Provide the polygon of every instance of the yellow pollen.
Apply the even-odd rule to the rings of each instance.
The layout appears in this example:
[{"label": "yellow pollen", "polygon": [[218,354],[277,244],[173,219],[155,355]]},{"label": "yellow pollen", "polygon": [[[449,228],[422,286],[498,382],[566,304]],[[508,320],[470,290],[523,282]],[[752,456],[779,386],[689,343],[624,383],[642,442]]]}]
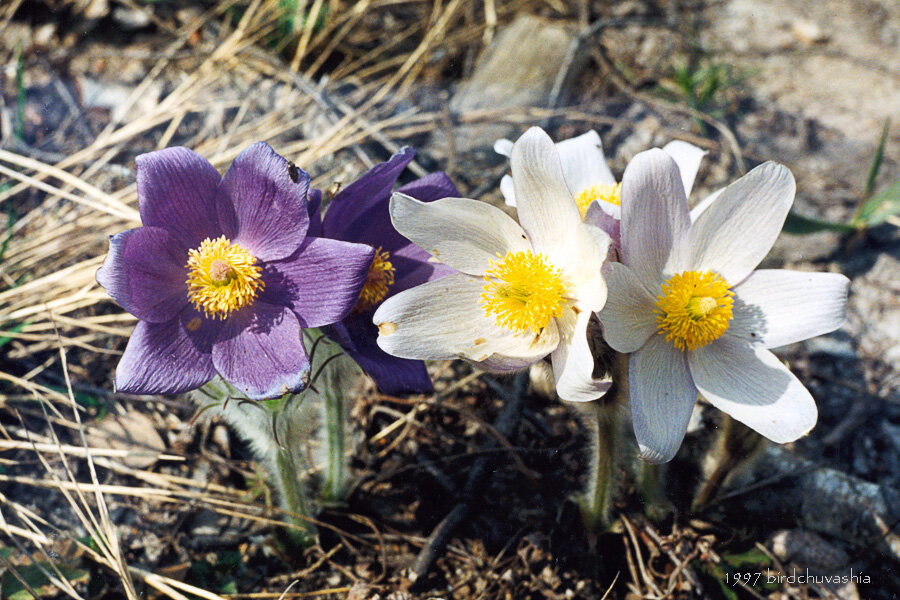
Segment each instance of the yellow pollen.
[{"label": "yellow pollen", "polygon": [[390,288],[394,283],[395,269],[389,259],[391,254],[378,246],[368,272],[367,279],[360,293],[358,303],[353,311],[361,313],[372,308],[386,296]]},{"label": "yellow pollen", "polygon": [[667,340],[680,350],[694,350],[708,344],[723,335],[728,328],[732,316],[733,292],[729,290],[727,282],[719,275],[708,271],[703,272],[687,271],[672,276],[662,286],[662,293],[657,297],[656,308],[658,331],[665,333]]},{"label": "yellow pollen", "polygon": [[498,325],[519,333],[531,332],[540,333],[552,318],[561,316],[568,304],[567,285],[561,272],[541,254],[535,254],[530,250],[514,252],[509,252],[498,260],[493,260],[484,277],[485,282],[481,305],[487,316],[494,314]]},{"label": "yellow pollen", "polygon": [[590,205],[595,201],[601,201],[616,205],[620,205],[621,188],[621,183],[617,183],[612,185],[603,184],[593,185],[582,190],[576,194],[575,200],[583,219]]},{"label": "yellow pollen", "polygon": [[203,311],[207,317],[224,319],[232,312],[252,303],[264,286],[261,276],[261,268],[256,265],[256,258],[238,244],[232,244],[224,235],[214,240],[207,238],[200,244],[199,248],[190,250],[187,266],[189,272],[187,281],[188,287],[188,298],[198,311]]}]

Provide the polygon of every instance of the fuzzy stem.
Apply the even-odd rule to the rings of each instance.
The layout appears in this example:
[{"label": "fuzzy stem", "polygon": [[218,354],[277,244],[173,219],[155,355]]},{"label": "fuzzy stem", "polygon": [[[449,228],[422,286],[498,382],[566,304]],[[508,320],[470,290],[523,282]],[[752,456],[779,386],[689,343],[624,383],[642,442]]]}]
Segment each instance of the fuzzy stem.
[{"label": "fuzzy stem", "polygon": [[589,455],[591,462],[589,468],[587,484],[579,501],[584,526],[593,532],[606,528],[609,522],[609,515],[614,487],[619,446],[619,432],[620,420],[615,414],[600,410],[593,410],[585,419],[589,437]]},{"label": "fuzzy stem", "polygon": [[[346,487],[345,464],[345,446],[344,397],[343,390],[337,386],[327,385],[324,390],[324,402],[327,450],[327,460],[326,471],[322,489],[322,501],[336,503],[345,500],[347,491]],[[342,361],[339,357],[336,361]]]},{"label": "fuzzy stem", "polygon": [[313,513],[312,504],[303,485],[298,477],[299,470],[289,449],[281,447],[276,454],[276,467],[272,474],[283,509],[288,512],[287,519],[295,526],[288,529],[288,533],[292,540],[300,547],[310,547],[315,541],[317,533],[316,527],[311,518]]},{"label": "fuzzy stem", "polygon": [[723,413],[720,434],[713,447],[710,456],[712,464],[708,475],[698,488],[692,504],[692,510],[699,510],[713,500],[730,475],[738,468],[749,463],[765,445],[765,439],[754,431]]}]

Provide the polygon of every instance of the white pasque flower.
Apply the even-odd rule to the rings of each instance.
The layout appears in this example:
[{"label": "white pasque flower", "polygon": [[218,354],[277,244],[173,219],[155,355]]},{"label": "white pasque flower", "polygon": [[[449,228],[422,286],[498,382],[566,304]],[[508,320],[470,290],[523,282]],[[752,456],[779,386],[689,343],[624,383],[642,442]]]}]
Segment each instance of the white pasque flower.
[{"label": "white pasque flower", "polygon": [[[596,131],[592,130],[584,134],[555,144],[562,163],[564,177],[574,197],[584,221],[602,228],[617,242],[620,214],[620,200],[621,184],[617,182],[607,164],[600,138]],[[664,145],[663,150],[673,158],[679,167],[686,196],[689,197],[702,159],[707,152],[687,142],[676,140]],[[516,206],[516,195],[512,177],[506,174],[501,181],[500,188],[508,206]],[[510,156],[513,144],[507,138],[495,141],[494,149],[499,155]],[[709,200],[704,200],[698,210],[704,209]]]},{"label": "white pasque flower", "polygon": [[583,401],[597,399],[609,388],[609,380],[592,378],[594,364],[586,333],[591,314],[603,307],[608,292],[600,271],[610,243],[607,234],[582,222],[564,178],[558,153],[548,135],[539,128],[531,128],[515,144],[511,154],[521,226],[501,210],[484,202],[461,198],[447,198],[425,203],[395,192],[390,208],[393,225],[400,233],[458,272],[402,292],[383,302],[372,319],[379,328],[378,344],[386,352],[404,358],[435,360],[465,358],[491,371],[518,371],[551,353],[557,392],[564,400]]},{"label": "white pasque flower", "polygon": [[600,314],[605,339],[614,350],[629,354],[629,385],[635,434],[645,461],[668,462],[681,445],[698,392],[713,405],[776,443],[790,443],[810,431],[818,417],[813,397],[793,374],[768,350],[834,330],[844,323],[849,280],[841,274],[755,269],[777,239],[794,198],[795,182],[788,168],[768,161],[727,187],[692,223],[677,164],[665,153],[657,149],[641,153],[629,164],[623,177],[621,235],[622,263],[606,263],[603,271],[609,287],[609,299]]}]

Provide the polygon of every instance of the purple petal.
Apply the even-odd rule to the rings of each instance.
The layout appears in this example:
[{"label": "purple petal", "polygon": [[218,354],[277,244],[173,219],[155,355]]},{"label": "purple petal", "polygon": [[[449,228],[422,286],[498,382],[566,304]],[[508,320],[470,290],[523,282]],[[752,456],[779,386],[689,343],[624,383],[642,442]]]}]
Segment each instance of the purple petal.
[{"label": "purple petal", "polygon": [[443,172],[436,172],[427,175],[399,188],[398,191],[424,202],[427,202],[447,197],[459,197],[460,193],[447,174]]},{"label": "purple petal", "polygon": [[[266,144],[261,142],[246,148],[235,160],[223,178],[218,191],[219,202],[224,206],[233,206],[233,215],[221,217],[226,235],[232,242],[240,244],[258,259],[264,261],[278,260],[291,255],[299,248],[306,236],[309,220],[307,196],[309,176],[306,172],[295,167]],[[293,181],[291,175],[292,170],[297,177],[297,182]]]},{"label": "purple petal", "polygon": [[324,237],[321,211],[322,195],[322,191],[314,188],[310,188],[307,196],[308,202],[309,227],[307,233],[307,237]]},{"label": "purple petal", "polygon": [[387,161],[376,165],[337,194],[331,202],[324,217],[323,226],[327,236],[348,241],[363,241],[349,232],[365,231],[369,222],[376,214],[388,212],[386,206],[381,211],[379,204],[388,202],[393,187],[400,174],[413,159],[416,151],[406,146]]},{"label": "purple petal", "polygon": [[410,393],[430,393],[433,389],[430,377],[422,361],[399,358],[389,355],[377,346],[378,329],[372,322],[372,311],[351,315],[343,323],[326,329],[326,333],[341,345],[347,353],[375,382],[379,390],[383,393],[391,395]]},{"label": "purple petal", "polygon": [[356,305],[374,255],[374,249],[365,245],[322,238],[308,238],[300,250],[288,259],[267,264],[263,271],[265,287],[260,297],[263,301],[290,308],[295,312],[303,327],[317,327],[337,322],[346,316]]},{"label": "purple petal", "polygon": [[156,227],[143,227],[122,232],[110,237],[110,250],[96,277],[98,282],[120,306],[143,321],[162,323],[173,319],[188,302],[187,289],[187,253],[180,244],[167,230]]},{"label": "purple petal", "polygon": [[300,324],[294,314],[286,308],[257,300],[250,306],[228,317],[222,324],[219,336],[212,350],[212,358],[215,368],[224,379],[251,399],[256,400],[278,397],[286,393],[304,390],[311,374],[308,356],[302,342]]},{"label": "purple petal", "polygon": [[217,324],[206,319],[190,306],[186,306],[178,317],[164,323],[139,322],[135,328],[116,370],[115,385],[117,392],[135,394],[178,394],[199,387],[209,381],[215,374],[211,353],[212,341],[217,333]]},{"label": "purple petal", "polygon": [[432,280],[457,272],[451,267],[432,259],[431,255],[414,244],[410,243],[390,254],[390,261],[395,269],[395,284],[389,289],[388,297],[399,292]]},{"label": "purple petal", "polygon": [[216,203],[216,191],[221,180],[220,174],[205,158],[186,148],[174,147],[139,155],[136,159],[136,177],[141,220],[145,226],[161,227],[171,232],[184,248],[196,248],[206,237],[218,237],[222,231],[217,214]]}]

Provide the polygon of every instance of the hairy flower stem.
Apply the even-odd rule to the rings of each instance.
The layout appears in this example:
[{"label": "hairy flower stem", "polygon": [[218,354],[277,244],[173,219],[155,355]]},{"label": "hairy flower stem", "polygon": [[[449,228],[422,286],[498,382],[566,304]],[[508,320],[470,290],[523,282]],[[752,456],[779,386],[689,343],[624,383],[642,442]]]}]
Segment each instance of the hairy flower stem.
[{"label": "hairy flower stem", "polygon": [[315,542],[316,528],[312,520],[316,512],[315,506],[300,475],[310,469],[303,461],[303,445],[312,434],[303,395],[286,395],[280,398],[261,402],[248,401],[235,389],[220,378],[216,378],[193,393],[192,398],[200,407],[201,412],[211,412],[222,417],[251,448],[267,473],[269,483],[274,486],[280,506],[284,509],[292,526],[286,529],[292,541],[303,548]]},{"label": "hairy flower stem", "polygon": [[587,482],[578,500],[585,527],[592,531],[600,531],[608,526],[619,461],[621,437],[622,412],[628,400],[627,371],[627,358],[613,351],[600,341],[595,343],[595,360],[601,360],[604,368],[613,380],[613,384],[604,396],[592,402],[571,404],[578,410],[588,434],[588,453],[589,461]]},{"label": "hairy flower stem", "polygon": [[[321,500],[328,504],[338,504],[344,502],[349,491],[345,442],[347,434],[346,411],[349,390],[352,386],[359,372],[358,367],[343,351],[340,346],[324,338],[318,339],[313,338],[313,343],[317,347],[313,358],[314,372],[312,384],[320,393],[323,405],[322,410],[325,432],[325,460],[323,481],[320,491]],[[317,331],[312,336],[322,336]]]},{"label": "hairy flower stem", "polygon": [[620,440],[620,420],[615,412],[599,407],[589,405],[584,412],[584,423],[588,431],[589,441],[589,467],[587,483],[579,499],[582,517],[585,527],[592,531],[600,531],[609,524],[609,515],[616,478]]},{"label": "hairy flower stem", "polygon": [[291,451],[287,447],[282,447],[277,450],[275,459],[276,467],[272,473],[282,507],[286,511],[289,522],[294,526],[287,529],[289,535],[292,541],[300,547],[308,547],[315,543],[317,535],[317,528],[312,518],[314,511],[306,489],[299,479],[300,470]]},{"label": "hairy flower stem", "polygon": [[698,510],[702,508],[715,498],[728,478],[736,469],[751,462],[765,445],[765,439],[757,433],[729,416],[723,414],[720,426],[720,434],[708,456],[704,470],[706,474],[695,495],[691,510]]},{"label": "hairy flower stem", "polygon": [[345,464],[345,436],[344,395],[341,390],[335,389],[324,389],[327,454],[327,463],[325,476],[322,488],[322,499],[326,502],[335,503],[345,501],[347,490]]}]

